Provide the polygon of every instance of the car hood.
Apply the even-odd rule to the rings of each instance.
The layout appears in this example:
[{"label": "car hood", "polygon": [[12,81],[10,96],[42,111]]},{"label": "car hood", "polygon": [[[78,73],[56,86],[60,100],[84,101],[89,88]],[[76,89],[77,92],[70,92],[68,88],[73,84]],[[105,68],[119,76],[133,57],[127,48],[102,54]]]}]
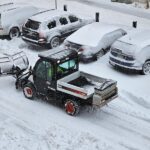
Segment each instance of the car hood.
[{"label": "car hood", "polygon": [[111,49],[115,49],[119,51],[124,54],[129,55],[135,56],[139,51],[140,53],[141,48],[136,45],[135,45],[121,41],[117,40],[119,41],[117,41],[112,45]]}]

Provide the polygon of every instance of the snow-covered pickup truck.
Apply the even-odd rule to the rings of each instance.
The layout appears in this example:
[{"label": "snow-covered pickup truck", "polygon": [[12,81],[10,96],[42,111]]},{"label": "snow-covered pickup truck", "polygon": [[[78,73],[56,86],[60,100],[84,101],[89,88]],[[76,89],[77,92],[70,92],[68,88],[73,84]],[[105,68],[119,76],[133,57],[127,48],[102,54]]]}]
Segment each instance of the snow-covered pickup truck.
[{"label": "snow-covered pickup truck", "polygon": [[[25,97],[29,99],[33,99],[37,97],[43,98],[63,105],[67,114],[71,115],[75,115],[79,113],[80,106],[85,105],[96,106],[101,107],[105,105],[117,97],[118,93],[117,86],[117,82],[115,81],[106,79],[79,71],[79,67],[78,54],[77,52],[73,50],[57,48],[55,50],[42,53],[39,55],[39,59],[36,63],[33,69],[30,69],[29,72],[23,73],[22,69],[18,66],[16,71],[18,70],[16,78],[16,88],[22,87]],[[23,60],[22,62],[27,62]],[[13,68],[10,70],[13,70],[14,66]]]}]

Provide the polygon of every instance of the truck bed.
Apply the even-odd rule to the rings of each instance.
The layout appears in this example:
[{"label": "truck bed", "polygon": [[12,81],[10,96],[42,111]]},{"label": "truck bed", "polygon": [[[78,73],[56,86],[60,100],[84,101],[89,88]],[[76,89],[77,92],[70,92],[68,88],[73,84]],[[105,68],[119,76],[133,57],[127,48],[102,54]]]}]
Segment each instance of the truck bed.
[{"label": "truck bed", "polygon": [[88,95],[90,95],[94,93],[94,89],[96,85],[89,80],[84,76],[82,76],[78,77],[78,78],[73,80],[69,82],[68,83],[75,86],[85,89],[87,91]]},{"label": "truck bed", "polygon": [[92,75],[90,75],[90,74],[78,71],[74,73],[59,80],[58,79],[57,86],[57,90],[68,94],[73,95],[80,98],[85,99],[92,97],[96,93],[104,97],[107,97],[115,88],[116,90],[116,81],[106,79]]}]

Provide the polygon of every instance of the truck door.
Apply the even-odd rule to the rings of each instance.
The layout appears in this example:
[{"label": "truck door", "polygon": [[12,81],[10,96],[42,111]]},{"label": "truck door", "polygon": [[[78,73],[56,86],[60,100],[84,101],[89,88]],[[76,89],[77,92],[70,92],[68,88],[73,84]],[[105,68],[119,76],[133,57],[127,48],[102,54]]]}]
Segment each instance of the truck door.
[{"label": "truck door", "polygon": [[34,71],[34,75],[33,77],[35,86],[36,86],[38,92],[43,95],[47,94],[48,88],[50,86],[52,82],[53,70],[52,66],[49,62],[45,61],[43,61],[39,60],[35,66]]}]

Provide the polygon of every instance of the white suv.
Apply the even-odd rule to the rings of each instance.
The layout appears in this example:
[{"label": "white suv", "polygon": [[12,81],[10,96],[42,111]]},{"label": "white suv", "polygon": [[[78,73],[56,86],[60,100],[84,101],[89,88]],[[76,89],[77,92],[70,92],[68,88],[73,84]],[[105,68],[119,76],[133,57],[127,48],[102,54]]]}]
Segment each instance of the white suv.
[{"label": "white suv", "polygon": [[132,32],[116,41],[112,46],[111,49],[110,57],[109,61],[111,65],[115,66],[117,68],[121,68],[125,70],[133,71],[139,71],[143,74],[150,74],[150,30],[134,30]]},{"label": "white suv", "polygon": [[48,46],[49,48],[53,48],[59,46],[62,39],[66,37],[72,33],[77,30],[81,27],[94,21],[91,19],[82,19],[71,13],[63,11],[55,10],[48,10],[43,12],[42,12],[28,19],[28,21],[24,24],[23,29],[23,34],[22,39],[27,42],[31,44],[43,46]]}]

